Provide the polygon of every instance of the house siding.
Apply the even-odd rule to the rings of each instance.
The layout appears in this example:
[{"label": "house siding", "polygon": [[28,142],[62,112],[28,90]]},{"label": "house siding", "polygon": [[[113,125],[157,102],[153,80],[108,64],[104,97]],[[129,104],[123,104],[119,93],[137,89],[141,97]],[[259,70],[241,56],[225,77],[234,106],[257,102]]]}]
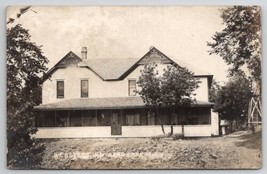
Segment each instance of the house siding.
[{"label": "house siding", "polygon": [[[150,125],[148,126],[122,126],[122,135],[111,135],[111,126],[82,127],[72,127],[54,128],[56,127],[50,128],[39,128],[39,130],[35,136],[37,138],[93,138],[100,138],[107,137],[105,138],[116,137],[149,137],[163,135],[160,125]],[[212,131],[212,125],[184,125],[184,136],[189,137],[208,137],[214,135]],[[182,134],[182,125],[174,125],[173,128],[173,134]],[[169,133],[171,129],[169,124],[164,126],[166,133]]]},{"label": "house siding", "polygon": [[198,84],[199,86],[194,93],[197,95],[195,96],[194,96],[197,100],[204,101],[208,101],[208,78],[206,77],[199,77],[199,79],[200,83]]},{"label": "house siding", "polygon": [[[102,79],[90,69],[82,67],[73,67],[61,68],[54,72],[51,78],[44,81],[42,89],[42,104],[52,103],[64,100],[77,98],[81,98],[81,80],[88,79],[89,85],[89,98],[98,98],[121,97],[129,97],[128,80],[134,79],[138,80],[138,79],[141,74],[140,72],[144,67],[143,65],[139,65],[133,72],[131,72],[128,76],[122,80],[110,81],[105,81]],[[200,80],[199,87],[195,92],[197,96],[194,96],[197,100],[208,101],[208,82],[207,77],[200,77],[199,80]],[[56,89],[56,84],[57,80],[64,80],[64,98],[57,98]],[[167,65],[159,65],[158,70],[160,74],[163,72],[163,68]],[[137,84],[137,90],[141,90],[140,89]]]}]

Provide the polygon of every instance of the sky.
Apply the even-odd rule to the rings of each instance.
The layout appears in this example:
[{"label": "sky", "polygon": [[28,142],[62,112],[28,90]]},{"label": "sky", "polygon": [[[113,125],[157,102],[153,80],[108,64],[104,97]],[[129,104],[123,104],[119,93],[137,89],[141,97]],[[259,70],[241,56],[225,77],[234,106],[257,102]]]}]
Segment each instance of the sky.
[{"label": "sky", "polygon": [[81,56],[81,48],[85,46],[88,51],[88,59],[103,58],[140,58],[148,52],[150,47],[154,46],[176,62],[183,61],[201,70],[212,74],[217,81],[223,82],[227,81],[227,71],[228,67],[222,58],[216,55],[209,55],[208,51],[211,48],[207,46],[207,42],[212,42],[212,37],[216,32],[220,31],[224,28],[219,10],[224,6],[130,6],[38,6],[32,6],[30,10],[25,13],[17,20],[16,15],[22,6],[12,6],[7,9],[7,18],[15,18],[15,23],[6,25],[9,28],[19,23],[31,33],[31,40],[38,45],[42,45],[43,54],[49,59],[48,69],[52,67],[70,51],[72,51],[79,56]]}]

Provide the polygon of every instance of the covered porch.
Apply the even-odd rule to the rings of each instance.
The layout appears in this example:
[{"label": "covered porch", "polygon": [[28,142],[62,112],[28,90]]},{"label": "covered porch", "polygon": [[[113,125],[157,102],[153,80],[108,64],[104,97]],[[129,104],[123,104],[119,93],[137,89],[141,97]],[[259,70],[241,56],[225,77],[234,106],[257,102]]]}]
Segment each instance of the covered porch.
[{"label": "covered porch", "polygon": [[184,127],[184,136],[206,136],[217,135],[211,129],[219,123],[214,122],[215,113],[211,111],[210,103],[199,103],[196,105],[189,107],[182,107],[178,108],[173,112],[168,108],[159,108],[159,115],[160,119],[156,118],[154,113],[151,113],[148,108],[146,108],[140,97],[132,97],[130,98],[118,100],[117,98],[113,99],[96,99],[97,101],[90,99],[87,100],[81,99],[78,106],[78,102],[66,101],[45,105],[41,105],[34,108],[39,113],[35,123],[39,130],[36,136],[38,138],[64,138],[87,137],[112,137],[116,136],[125,137],[147,137],[161,135],[160,120],[165,128],[166,133],[170,133],[170,126],[173,122],[174,128],[174,133],[182,133],[182,124]]},{"label": "covered porch", "polygon": [[39,114],[36,118],[36,126],[39,127],[85,127],[106,126],[110,126],[114,124],[118,124],[124,126],[130,126],[153,125],[160,125],[160,121],[165,125],[171,125],[173,122],[173,125],[207,125],[211,124],[211,109],[208,107],[196,107],[192,108],[178,108],[173,112],[168,108],[159,108],[159,115],[160,119],[156,118],[155,114],[150,112],[147,108],[123,109],[110,109],[88,110],[70,110],[38,111]]}]

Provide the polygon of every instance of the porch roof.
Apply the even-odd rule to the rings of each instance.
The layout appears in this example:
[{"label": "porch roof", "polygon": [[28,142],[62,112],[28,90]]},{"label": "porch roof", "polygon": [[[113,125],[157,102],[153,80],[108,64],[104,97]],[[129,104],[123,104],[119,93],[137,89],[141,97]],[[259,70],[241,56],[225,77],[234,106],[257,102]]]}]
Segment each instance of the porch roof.
[{"label": "porch roof", "polygon": [[[146,106],[141,97],[118,97],[114,98],[87,98],[73,99],[65,100],[58,102],[46,104],[42,104],[34,107],[34,110],[38,111],[53,110],[85,110],[106,109],[125,109],[142,108],[146,108]],[[213,103],[209,102],[201,101],[197,101],[191,106],[194,107],[209,107],[213,106]]]},{"label": "porch roof", "polygon": [[65,100],[58,102],[46,104],[42,104],[33,108],[36,110],[78,110],[76,109],[83,110],[106,109],[114,109],[135,108],[141,108],[145,107],[145,105],[143,101],[140,97],[118,97],[114,98],[85,98],[73,99]]}]

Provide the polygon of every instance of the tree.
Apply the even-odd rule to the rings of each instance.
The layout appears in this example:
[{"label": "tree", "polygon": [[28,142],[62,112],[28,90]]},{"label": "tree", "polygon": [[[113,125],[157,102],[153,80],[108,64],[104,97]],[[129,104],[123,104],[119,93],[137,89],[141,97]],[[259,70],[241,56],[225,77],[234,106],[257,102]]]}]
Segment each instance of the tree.
[{"label": "tree", "polygon": [[211,102],[215,102],[216,100],[217,95],[218,91],[222,88],[221,87],[218,82],[214,79],[213,78],[211,86],[209,90],[209,101]]},{"label": "tree", "polygon": [[35,43],[30,41],[31,36],[28,30],[25,29],[19,24],[15,26],[7,29],[7,60],[6,58],[7,66],[7,146],[8,150],[7,157],[7,164],[9,168],[31,168],[38,167],[42,159],[43,146],[38,144],[32,136],[38,131],[34,125],[35,114],[33,111],[33,106],[37,105],[41,102],[40,74],[44,73],[47,69],[45,65],[49,62],[46,57],[42,55],[41,46],[37,46]]},{"label": "tree", "polygon": [[163,125],[163,124],[159,116],[159,110],[158,112],[159,107],[162,103],[161,86],[161,81],[159,76],[158,75],[158,71],[156,70],[157,66],[157,64],[155,63],[151,63],[145,65],[143,70],[141,70],[141,76],[140,76],[138,81],[137,82],[138,86],[142,88],[136,92],[141,96],[141,97],[146,105],[150,110],[151,112],[156,114],[156,117],[161,125],[162,130],[165,135],[165,131]]},{"label": "tree", "polygon": [[247,118],[247,111],[249,102],[253,94],[251,88],[250,81],[246,78],[244,74],[238,74],[230,79],[230,81],[224,86],[222,86],[220,90],[219,90],[215,99],[215,104],[214,109],[219,112],[220,112],[221,116],[222,119],[233,120],[246,120]]},{"label": "tree", "polygon": [[[141,75],[137,83],[142,90],[137,91],[140,95],[143,100],[146,104],[152,111],[156,113],[156,117],[157,117],[162,128],[163,133],[165,134],[164,127],[159,115],[159,107],[164,106],[170,107],[174,111],[175,108],[184,105],[190,105],[193,100],[192,98],[193,92],[198,86],[199,80],[193,76],[194,74],[185,68],[181,67],[177,65],[171,65],[166,67],[168,68],[163,70],[163,75],[159,76],[157,69],[157,64],[153,63],[152,64],[148,64],[144,66],[144,70],[141,71]],[[171,134],[173,132],[171,128]],[[171,124],[173,125],[173,120]]]},{"label": "tree", "polygon": [[[163,74],[161,81],[161,96],[163,104],[168,107],[171,108],[171,115],[172,117],[174,112],[177,107],[185,106],[189,106],[192,103],[193,99],[192,97],[196,94],[192,93],[199,87],[197,84],[201,82],[197,79],[199,78],[194,77],[194,74],[187,69],[183,67],[181,67],[177,65],[169,65],[166,70],[165,68]],[[173,133],[173,118],[171,118],[171,132],[171,136]]]},{"label": "tree", "polygon": [[248,69],[253,80],[256,84],[257,88],[260,88],[261,84],[261,27],[260,12],[260,8],[256,6],[233,6],[221,10],[222,12],[221,16],[223,20],[223,23],[226,27],[220,32],[216,32],[212,38],[215,41],[212,43],[208,41],[208,46],[210,46],[212,50],[208,53],[220,55],[224,59],[227,64],[232,66],[229,70],[230,76],[233,76],[244,69],[244,67]]}]

